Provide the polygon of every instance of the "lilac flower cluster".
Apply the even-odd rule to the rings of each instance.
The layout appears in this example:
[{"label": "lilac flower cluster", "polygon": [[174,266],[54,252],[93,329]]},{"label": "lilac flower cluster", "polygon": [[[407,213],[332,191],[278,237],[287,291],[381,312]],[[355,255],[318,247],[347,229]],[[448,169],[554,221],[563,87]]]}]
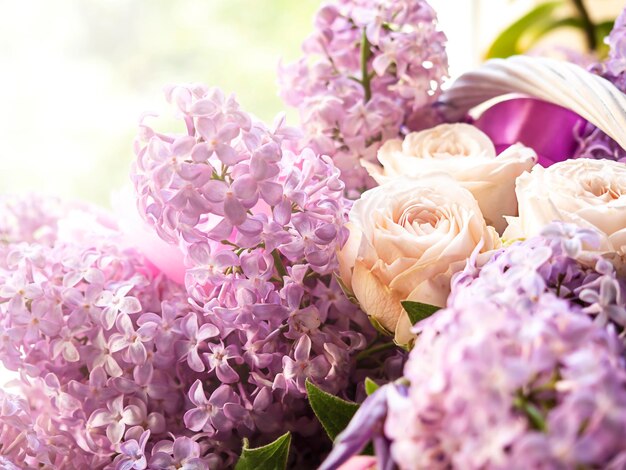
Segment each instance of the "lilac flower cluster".
[{"label": "lilac flower cluster", "polygon": [[[221,435],[232,430],[234,436],[267,439],[288,428],[305,437],[321,431],[306,402],[305,379],[309,379],[333,393],[345,395],[355,366],[355,356],[377,337],[365,317],[342,293],[332,274],[336,267],[336,252],[344,242],[347,203],[339,173],[328,157],[319,157],[308,148],[298,153],[285,149],[297,134],[279,120],[272,131],[243,112],[233,97],[225,97],[219,90],[192,85],[169,88],[166,95],[187,130],[182,134],[162,134],[143,124],[137,143],[137,159],[133,175],[142,214],[162,238],[181,247],[187,264],[186,286],[194,312],[181,320],[178,329],[183,338],[175,344],[175,357],[201,378],[187,393],[193,407],[184,415],[185,426],[193,431]],[[384,362],[376,365],[382,372]]]},{"label": "lilac flower cluster", "polygon": [[330,155],[339,169],[351,197],[373,184],[359,162],[361,158],[373,162],[381,144],[391,138],[398,138],[408,128],[414,130],[432,125],[438,118],[430,106],[439,95],[441,82],[447,75],[447,58],[444,47],[445,35],[436,29],[436,14],[425,0],[339,0],[322,6],[315,19],[315,30],[303,45],[304,57],[292,64],[279,67],[280,95],[286,103],[298,109],[306,136],[301,143],[321,154]]},{"label": "lilac flower cluster", "polygon": [[[185,394],[200,377],[178,361],[174,349],[187,338],[181,332],[195,315],[187,301],[184,289],[160,275],[136,251],[121,249],[121,237],[107,227],[92,228],[77,239],[70,230],[70,242],[64,242],[62,232],[50,237],[48,245],[33,243],[11,243],[0,276],[0,356],[5,366],[22,374],[20,393],[26,401],[5,394],[0,419],[2,456],[16,466],[56,468],[148,468],[168,468],[177,461],[202,468],[229,466],[237,459],[234,446],[225,446],[218,432],[193,433],[182,422],[182,415],[194,407]],[[50,232],[67,219],[48,224]],[[30,200],[23,207],[37,210]],[[108,230],[110,238],[95,233]],[[30,238],[25,224],[23,237]],[[227,426],[219,431],[229,433]]]},{"label": "lilac flower cluster", "polygon": [[2,195],[0,199],[0,244],[4,246],[20,242],[36,242],[51,245],[56,238],[56,223],[66,208],[59,200],[36,195],[21,197],[10,195]]},{"label": "lilac flower cluster", "polygon": [[[621,92],[626,92],[626,8],[616,20],[613,29],[607,39],[609,47],[609,57],[604,62],[591,66],[591,71],[602,76],[613,83]],[[603,158],[626,162],[626,152],[612,139],[593,125],[588,124],[579,131],[580,147],[575,157],[590,158]]]},{"label": "lilac flower cluster", "polygon": [[[17,466],[56,468],[146,468],[149,460],[152,468],[169,468],[160,464],[180,441],[192,437],[180,418],[191,406],[183,393],[198,379],[178,363],[172,347],[182,339],[181,324],[192,315],[184,289],[156,273],[136,251],[119,249],[120,237],[107,238],[91,235],[87,244],[65,243],[59,238],[49,246],[25,243],[11,243],[0,277],[0,354],[5,366],[22,374],[21,401],[5,394],[0,416],[2,456]],[[233,451],[219,452],[222,445],[209,433],[194,436],[194,443],[201,451],[189,450],[188,458],[204,457],[197,468],[233,463],[236,455]]]},{"label": "lilac flower cluster", "polygon": [[70,462],[79,467],[88,468],[94,460],[88,459],[82,449],[74,445],[74,440],[71,434],[65,427],[62,419],[56,419],[61,413],[55,402],[40,396],[39,388],[32,388],[27,395],[20,396],[0,390],[0,468],[7,470],[20,470],[24,468],[61,468],[69,466]]},{"label": "lilac flower cluster", "polygon": [[6,195],[0,196],[0,267],[5,267],[6,255],[13,245],[21,242],[41,244],[47,246],[52,246],[57,239],[58,221],[71,207],[52,197],[46,197],[34,194],[24,196]]},{"label": "lilac flower cluster", "polygon": [[543,229],[541,235],[513,245],[495,255],[485,267],[479,270],[469,267],[455,279],[456,291],[455,298],[471,295],[472,290],[463,288],[464,284],[482,283],[487,277],[491,279],[483,287],[492,302],[506,304],[510,300],[506,297],[513,290],[509,285],[517,286],[530,297],[539,297],[545,294],[553,294],[581,308],[582,312],[592,317],[599,326],[611,326],[620,336],[626,327],[626,283],[623,271],[623,260],[616,254],[601,254],[595,250],[600,244],[599,234],[593,230],[580,228],[574,225],[554,222]]},{"label": "lilac flower cluster", "polygon": [[[610,268],[602,262],[592,286],[572,289],[571,282],[577,284],[584,272],[566,253],[578,254],[581,244],[592,241],[592,234],[565,226],[552,226],[546,235],[512,247],[481,269],[478,277],[468,273],[458,278],[448,308],[419,327],[421,334],[405,368],[405,376],[411,383],[407,396],[397,393],[388,399],[389,411],[384,433],[392,440],[391,455],[401,468],[497,468],[523,466],[535,468],[622,468],[626,459],[626,445],[621,437],[626,430],[626,373],[623,344],[612,325],[604,327],[603,322],[619,313],[605,304],[616,301],[607,291],[615,280]],[[577,293],[593,307],[581,307],[568,298]],[[596,321],[584,313],[599,314]],[[546,288],[556,282],[556,290]],[[599,291],[599,299],[590,293]]]}]

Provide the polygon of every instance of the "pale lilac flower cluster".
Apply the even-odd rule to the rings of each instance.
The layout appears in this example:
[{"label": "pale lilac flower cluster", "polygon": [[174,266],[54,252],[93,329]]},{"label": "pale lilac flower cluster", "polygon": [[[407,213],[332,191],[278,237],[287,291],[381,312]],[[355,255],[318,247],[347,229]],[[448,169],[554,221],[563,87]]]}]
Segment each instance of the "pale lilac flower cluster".
[{"label": "pale lilac flower cluster", "polygon": [[188,265],[195,267],[190,276],[200,284],[219,288],[223,282],[219,274],[225,271],[243,273],[247,268],[271,271],[281,255],[294,265],[302,265],[319,274],[328,274],[335,269],[335,250],[346,240],[347,232],[343,226],[346,208],[342,196],[344,185],[327,157],[319,157],[307,148],[297,155],[283,148],[283,141],[292,139],[296,131],[285,126],[281,119],[271,131],[241,110],[234,97],[225,97],[220,90],[199,85],[173,87],[167,91],[168,101],[174,105],[187,130],[185,134],[159,134],[144,123],[137,144],[137,159],[133,176],[139,199],[140,210],[165,241],[183,244],[188,254]]},{"label": "pale lilac flower cluster", "polygon": [[445,37],[436,27],[436,14],[425,0],[338,0],[324,5],[315,16],[315,32],[303,43],[304,57],[292,64],[279,67],[280,94],[285,102],[299,110],[303,128],[306,134],[302,143],[321,154],[330,155],[340,170],[350,195],[354,196],[373,184],[359,162],[361,158],[373,162],[379,147],[386,140],[399,137],[407,128],[415,130],[432,125],[438,119],[431,106],[439,95],[441,82],[447,75],[447,58],[444,47]]},{"label": "pale lilac flower cluster", "polygon": [[[3,396],[0,418],[2,456],[18,467],[73,468],[101,468],[132,469],[169,468],[171,458],[196,459],[197,468],[231,465],[237,457],[235,447],[225,448],[219,435],[209,432],[195,434],[182,423],[182,415],[194,407],[185,394],[200,377],[178,360],[174,346],[186,339],[181,331],[194,313],[188,303],[184,289],[159,274],[134,250],[122,250],[120,237],[102,238],[90,237],[89,244],[54,242],[51,246],[23,243],[12,244],[0,273],[0,357],[5,367],[21,372],[20,394],[27,400],[17,400],[9,395]],[[176,450],[185,442],[186,457]]]},{"label": "pale lilac flower cluster", "polygon": [[[405,368],[405,376],[411,383],[407,396],[398,393],[388,399],[389,411],[384,433],[392,440],[391,455],[401,468],[497,468],[523,466],[535,468],[621,468],[626,457],[626,445],[621,437],[626,430],[626,370],[623,357],[623,346],[612,325],[606,327],[583,312],[594,313],[609,301],[605,289],[600,287],[601,303],[582,291],[579,296],[593,302],[594,308],[582,308],[570,297],[577,294],[568,286],[583,274],[571,257],[563,256],[566,249],[574,256],[594,235],[585,231],[557,225],[550,228],[545,239],[539,238],[511,247],[480,270],[478,277],[465,275],[458,278],[447,308],[419,327],[421,334]],[[611,269],[602,265],[598,283],[603,285]],[[610,316],[615,312],[610,308],[602,313]],[[556,289],[545,288],[556,283]]]},{"label": "pale lilac flower cluster", "polygon": [[600,327],[565,301],[552,294],[545,294],[536,299],[513,288],[507,295],[512,304],[493,302],[482,292],[487,283],[479,283],[476,288],[467,289],[462,301],[455,301],[423,330],[405,368],[405,374],[411,383],[406,397],[398,393],[388,398],[389,412],[385,425],[385,433],[391,440],[391,455],[401,468],[518,468],[522,461],[525,468],[622,468],[626,454],[626,445],[621,437],[626,430],[626,372],[622,355],[622,344],[613,332]]},{"label": "pale lilac flower cluster", "polygon": [[7,470],[21,470],[25,468],[69,468],[71,463],[76,468],[88,468],[94,463],[101,467],[101,460],[89,458],[81,448],[76,445],[71,430],[66,428],[64,420],[61,416],[68,414],[66,410],[61,411],[58,405],[62,406],[60,401],[52,401],[43,396],[39,388],[30,388],[27,394],[10,394],[0,389],[0,468]]},{"label": "pale lilac flower cluster", "polygon": [[[612,82],[621,92],[626,92],[626,8],[616,20],[613,29],[607,39],[610,49],[608,58],[603,62],[592,66],[589,70],[602,76]],[[575,157],[590,158],[603,158],[626,162],[626,152],[612,139],[593,125],[588,124],[580,130],[580,147]]]},{"label": "pale lilac flower cluster", "polygon": [[3,240],[0,255],[0,358],[5,366],[22,374],[18,392],[25,400],[3,393],[0,411],[0,448],[4,467],[146,469],[231,467],[237,458],[244,437],[261,444],[288,430],[294,432],[293,464],[315,463],[328,445],[304,395],[306,378],[332,392],[355,398],[355,379],[397,376],[404,358],[373,349],[357,361],[355,355],[377,340],[368,320],[343,294],[331,274],[336,266],[336,251],[345,239],[345,189],[332,163],[306,150],[298,154],[283,150],[283,141],[293,134],[281,124],[272,132],[241,111],[233,99],[203,87],[171,88],[169,96],[177,105],[189,133],[181,136],[158,134],[143,126],[146,147],[140,146],[135,181],[141,191],[139,204],[162,238],[178,243],[188,262],[187,289],[164,276],[121,235],[112,217],[89,206],[71,206],[44,199],[4,199],[0,208],[3,224]]},{"label": "pale lilac flower cluster", "polygon": [[[193,85],[168,88],[167,97],[185,126],[185,134],[163,134],[142,123],[142,132],[137,141],[137,158],[133,178],[138,194],[140,211],[162,238],[181,247],[187,263],[186,287],[195,311],[183,319],[177,328],[183,338],[174,344],[176,358],[203,379],[192,386],[187,395],[193,407],[183,416],[187,429],[219,436],[232,432],[239,437],[271,437],[288,428],[305,437],[321,431],[306,402],[306,378],[333,393],[345,395],[355,368],[355,355],[375,339],[375,334],[365,316],[344,296],[332,275],[336,267],[336,253],[345,240],[347,202],[339,173],[328,157],[320,157],[307,148],[297,154],[285,148],[296,134],[279,122],[273,131],[243,112],[233,97],[225,97],[219,90]],[[306,445],[314,460],[316,452],[309,439]],[[384,361],[373,366],[383,371]],[[323,437],[315,444],[324,445]]]},{"label": "pale lilac flower cluster", "polygon": [[8,195],[0,195],[0,267],[4,267],[7,252],[13,244],[23,242],[40,244],[51,247],[57,239],[57,222],[70,207],[53,197],[46,197],[34,194],[24,196]]},{"label": "pale lilac flower cluster", "polygon": [[601,241],[596,231],[562,223],[553,223],[544,228],[541,235],[513,245],[495,255],[482,270],[475,270],[470,266],[455,279],[456,293],[454,298],[472,295],[472,289],[462,289],[463,284],[484,283],[485,294],[494,302],[505,304],[511,300],[507,297],[513,290],[512,286],[516,286],[528,296],[537,297],[551,293],[582,308],[582,312],[592,316],[596,324],[603,326],[610,325],[620,336],[626,327],[626,281],[623,274],[623,261],[615,255],[602,255],[589,249],[597,248]]},{"label": "pale lilac flower cluster", "polygon": [[13,243],[26,242],[36,242],[51,246],[56,239],[56,222],[67,209],[58,199],[31,194],[27,196],[4,195],[0,196],[0,244],[5,246]]}]

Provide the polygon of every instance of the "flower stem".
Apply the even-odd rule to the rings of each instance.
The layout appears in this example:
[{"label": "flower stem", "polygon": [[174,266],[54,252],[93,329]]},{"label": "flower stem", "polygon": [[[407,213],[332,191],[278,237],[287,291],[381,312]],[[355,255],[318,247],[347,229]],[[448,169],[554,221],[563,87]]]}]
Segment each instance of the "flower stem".
[{"label": "flower stem", "polygon": [[583,28],[585,33],[587,44],[590,50],[593,51],[596,49],[597,45],[596,31],[595,25],[592,20],[584,4],[583,0],[572,0],[573,4],[581,18]]},{"label": "flower stem", "polygon": [[277,250],[273,250],[272,255],[274,262],[275,267],[278,273],[282,280],[283,277],[288,275],[287,271],[282,261],[280,254]]},{"label": "flower stem", "polygon": [[525,414],[528,419],[531,426],[535,429],[541,432],[545,432],[547,430],[547,426],[543,415],[539,408],[536,407],[533,403],[529,402],[525,396],[520,393],[515,400],[515,405],[521,412]]},{"label": "flower stem", "polygon": [[367,358],[379,352],[385,351],[392,348],[396,346],[393,342],[386,343],[370,347],[362,351],[356,356],[356,360],[359,361]]},{"label": "flower stem", "polygon": [[365,101],[366,103],[370,100],[372,95],[371,86],[371,77],[368,71],[368,62],[371,56],[370,43],[367,37],[366,31],[364,28],[363,31],[361,45],[361,83],[364,89],[365,95]]}]

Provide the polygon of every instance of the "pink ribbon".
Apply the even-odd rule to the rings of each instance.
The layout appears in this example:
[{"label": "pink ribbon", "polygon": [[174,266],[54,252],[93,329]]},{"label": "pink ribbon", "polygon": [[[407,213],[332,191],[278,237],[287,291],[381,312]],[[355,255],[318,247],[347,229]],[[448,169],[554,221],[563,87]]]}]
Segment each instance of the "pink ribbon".
[{"label": "pink ribbon", "polygon": [[473,124],[488,135],[494,143],[499,153],[510,146],[519,142],[534,149],[539,157],[539,162],[542,166],[547,167],[555,163],[571,158],[576,152],[578,145],[575,135],[575,131],[586,122],[582,117],[567,109],[547,102],[532,98],[516,98],[498,103],[486,110]]}]

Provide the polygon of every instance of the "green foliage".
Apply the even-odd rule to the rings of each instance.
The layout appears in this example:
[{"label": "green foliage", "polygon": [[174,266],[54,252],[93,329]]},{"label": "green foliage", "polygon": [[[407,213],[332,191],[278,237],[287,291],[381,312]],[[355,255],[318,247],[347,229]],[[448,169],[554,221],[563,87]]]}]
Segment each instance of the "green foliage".
[{"label": "green foliage", "polygon": [[261,447],[253,449],[248,448],[248,440],[244,438],[244,443],[241,455],[235,467],[235,470],[282,470],[286,469],[291,439],[291,434],[287,432],[271,443]]},{"label": "green foliage", "polygon": [[609,49],[608,45],[604,43],[604,39],[609,35],[614,26],[615,21],[611,20],[610,21],[606,21],[596,24],[595,29],[597,40],[598,46],[596,51],[601,59],[608,56]]},{"label": "green foliage", "polygon": [[322,390],[307,379],[306,386],[308,395],[308,399],[312,409],[331,440],[335,439],[337,435],[345,429],[359,407],[359,404],[347,401],[332,395]]},{"label": "green foliage", "polygon": [[379,385],[367,376],[364,383],[366,392],[368,396],[372,394],[381,387]]},{"label": "green foliage", "polygon": [[408,315],[410,320],[413,325],[422,320],[429,317],[441,308],[435,306],[418,302],[408,301],[403,301],[402,305]]},{"label": "green foliage", "polygon": [[595,51],[601,58],[607,54],[608,49],[603,40],[613,28],[613,21],[606,21],[596,24],[592,23],[583,4],[579,2],[573,2],[576,7],[577,16],[565,16],[568,12],[568,8],[563,8],[572,2],[572,0],[556,0],[543,3],[534,8],[503,31],[494,41],[486,54],[486,58],[504,58],[514,55],[524,53],[534,46],[542,37],[558,29],[565,28],[573,28],[579,30],[587,36],[591,35],[591,39],[587,41],[589,45],[595,45]]},{"label": "green foliage", "polygon": [[533,31],[544,28],[548,24],[558,20],[556,13],[558,7],[562,6],[563,1],[552,1],[539,5],[505,29],[495,40],[486,54],[486,58],[504,58],[524,52],[524,47],[528,47],[528,44],[523,44],[529,35],[533,37]]}]

